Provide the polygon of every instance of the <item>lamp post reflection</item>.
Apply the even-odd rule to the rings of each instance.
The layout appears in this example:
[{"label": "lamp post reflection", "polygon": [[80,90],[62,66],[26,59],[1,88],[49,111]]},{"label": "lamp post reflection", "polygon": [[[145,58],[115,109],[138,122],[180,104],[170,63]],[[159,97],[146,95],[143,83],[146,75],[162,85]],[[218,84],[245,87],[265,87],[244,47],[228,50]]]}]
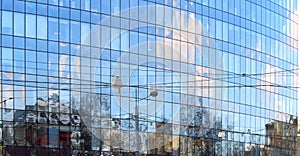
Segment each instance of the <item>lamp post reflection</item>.
[{"label": "lamp post reflection", "polygon": [[135,113],[134,117],[135,121],[136,139],[137,149],[137,153],[139,152],[138,150],[140,149],[139,134],[139,117],[140,119],[139,114],[139,103],[138,105],[139,101],[140,101],[144,100],[150,97],[150,96],[152,97],[156,97],[158,95],[158,91],[156,90],[152,90],[149,95],[143,98],[139,99],[138,96],[138,89],[136,89],[135,95],[136,93],[135,100],[136,101],[135,108]]},{"label": "lamp post reflection", "polygon": [[[13,97],[9,97],[9,98],[2,101],[0,101],[0,108],[2,108],[2,104],[6,104],[7,101],[15,99]],[[5,111],[7,111],[6,108],[6,106],[4,107]],[[9,112],[9,111],[8,110],[8,112]]]},{"label": "lamp post reflection", "polygon": [[[150,97],[157,97],[158,95],[158,91],[155,89],[151,90],[148,96],[141,98],[139,98],[139,92],[137,87],[135,90],[135,110],[134,114],[136,114],[133,116],[135,121],[135,123],[136,139],[137,151],[135,152],[139,153],[140,146],[139,133],[139,120],[140,118],[139,113],[140,115],[139,108],[139,102],[145,100],[146,100]],[[123,88],[122,81],[119,76],[112,75],[112,87],[118,90],[118,96],[120,96],[121,90],[122,86]]]},{"label": "lamp post reflection", "polygon": [[0,104],[7,104],[5,103],[9,100],[13,100],[14,98],[13,97],[9,97],[9,98],[2,101],[0,101]]}]

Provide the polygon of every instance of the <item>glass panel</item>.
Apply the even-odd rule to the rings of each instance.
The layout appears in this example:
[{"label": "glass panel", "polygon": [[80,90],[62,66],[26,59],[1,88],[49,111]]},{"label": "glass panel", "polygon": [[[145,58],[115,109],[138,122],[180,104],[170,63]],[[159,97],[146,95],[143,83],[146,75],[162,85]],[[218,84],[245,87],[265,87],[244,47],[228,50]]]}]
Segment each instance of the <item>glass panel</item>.
[{"label": "glass panel", "polygon": [[102,1],[98,0],[91,0],[91,5],[92,3],[91,7],[91,11],[96,12],[100,12],[101,7],[100,9],[100,2]]},{"label": "glass panel", "polygon": [[90,31],[90,24],[82,23],[81,26],[81,42],[88,43],[90,43],[90,39],[89,35]]},{"label": "glass panel", "polygon": [[[64,155],[239,155],[262,155],[266,154],[293,155],[295,142],[287,139],[296,133],[297,91],[284,85],[296,83],[297,79],[291,70],[287,73],[273,76],[274,72],[280,72],[296,68],[298,56],[297,52],[298,32],[296,16],[297,0],[250,1],[231,0],[107,0],[0,0],[1,32],[0,65],[0,153],[7,155]],[[275,140],[273,133],[281,139]],[[22,153],[17,153],[20,148]]]},{"label": "glass panel", "polygon": [[101,0],[101,13],[110,14],[110,1]]},{"label": "glass panel", "polygon": [[120,11],[120,0],[111,0],[111,14],[115,14]]},{"label": "glass panel", "polygon": [[[12,71],[13,61],[13,53],[12,49],[8,48],[2,48],[2,67],[3,65],[2,70],[5,71]],[[11,79],[12,79],[12,75],[6,75]]]},{"label": "glass panel", "polygon": [[218,20],[216,20],[216,38],[222,40],[222,29],[223,31],[222,26],[222,21]]},{"label": "glass panel", "polygon": [[2,11],[2,33],[5,34],[9,34],[11,35],[13,30],[12,29],[12,21],[13,23],[12,16],[12,12],[4,11]]},{"label": "glass panel", "polygon": [[25,28],[24,21],[24,14],[20,13],[14,13],[14,35],[19,36],[24,36],[24,26]]},{"label": "glass panel", "polygon": [[90,0],[82,0],[81,3],[81,9],[86,10],[90,10]]},{"label": "glass panel", "polygon": [[48,37],[50,40],[54,40],[57,41],[58,39],[59,34],[58,27],[58,19],[56,18],[48,18]]},{"label": "glass panel", "polygon": [[70,3],[69,0],[59,0],[59,4],[60,6],[69,7],[70,4],[68,3]]},{"label": "glass panel", "polygon": [[15,11],[24,12],[24,2],[17,0],[15,0],[13,1],[14,5],[14,9]]},{"label": "glass panel", "polygon": [[72,43],[76,43],[79,44],[80,42],[80,34],[77,32],[80,32],[80,24],[79,22],[71,21],[71,31],[70,29],[71,35],[70,33],[71,37],[71,41]]},{"label": "glass panel", "polygon": [[42,16],[37,16],[37,38],[46,39],[47,39],[47,32],[48,28],[47,27],[48,25],[47,18]]},{"label": "glass panel", "polygon": [[2,2],[1,0],[2,6],[2,8],[6,10],[12,10],[13,6],[13,1],[11,0],[3,0]]},{"label": "glass panel", "polygon": [[80,9],[80,1],[76,0],[70,0],[71,7],[74,8]]},{"label": "glass panel", "polygon": [[28,37],[35,38],[36,36],[36,17],[37,16],[33,15],[26,14],[26,37]]},{"label": "glass panel", "polygon": [[70,28],[69,25],[69,21],[67,20],[60,20],[59,31],[60,33],[59,38],[60,36],[60,41],[67,42],[69,42],[69,32]]}]

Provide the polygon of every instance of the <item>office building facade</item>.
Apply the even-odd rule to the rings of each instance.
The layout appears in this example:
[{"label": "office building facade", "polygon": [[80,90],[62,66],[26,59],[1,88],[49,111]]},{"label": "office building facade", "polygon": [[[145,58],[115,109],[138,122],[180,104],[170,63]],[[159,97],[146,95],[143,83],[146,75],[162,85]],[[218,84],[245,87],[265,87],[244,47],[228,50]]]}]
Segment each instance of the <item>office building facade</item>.
[{"label": "office building facade", "polygon": [[97,155],[274,155],[296,155],[297,109],[298,100],[296,84],[298,68],[298,29],[297,0],[145,0],[2,0],[0,4],[0,33],[1,37],[0,44],[0,98],[1,102],[0,133],[1,140],[0,148],[2,155],[17,155],[21,153],[29,155],[78,155],[82,154]]}]

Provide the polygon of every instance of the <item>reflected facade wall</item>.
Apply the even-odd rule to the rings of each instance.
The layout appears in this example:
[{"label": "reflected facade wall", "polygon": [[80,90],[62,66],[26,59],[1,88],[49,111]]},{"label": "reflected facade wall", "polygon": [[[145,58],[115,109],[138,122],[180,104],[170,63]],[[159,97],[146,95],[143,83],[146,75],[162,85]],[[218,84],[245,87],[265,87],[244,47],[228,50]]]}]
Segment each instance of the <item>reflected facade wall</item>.
[{"label": "reflected facade wall", "polygon": [[218,155],[272,155],[276,153],[280,155],[295,155],[296,147],[297,112],[297,89],[293,87],[296,83],[296,77],[298,62],[298,29],[297,0],[263,0],[259,1],[235,0],[108,0],[2,0],[0,4],[1,29],[0,60],[0,99],[1,103],[0,132],[1,141],[0,148],[3,155],[12,155],[21,151],[36,155],[55,152],[64,155],[84,153],[95,155],[99,154],[118,155],[122,154],[191,155],[201,155],[205,154]]}]

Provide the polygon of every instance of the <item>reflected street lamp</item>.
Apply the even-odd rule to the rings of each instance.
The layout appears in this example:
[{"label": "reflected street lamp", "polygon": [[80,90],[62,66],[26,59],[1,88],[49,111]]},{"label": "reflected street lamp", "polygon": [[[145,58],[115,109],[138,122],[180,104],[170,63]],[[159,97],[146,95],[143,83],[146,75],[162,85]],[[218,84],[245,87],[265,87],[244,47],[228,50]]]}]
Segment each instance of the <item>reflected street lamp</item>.
[{"label": "reflected street lamp", "polygon": [[139,107],[138,102],[146,99],[150,97],[150,96],[152,97],[156,97],[158,95],[158,91],[156,89],[152,90],[151,91],[149,95],[143,98],[139,99],[138,98],[138,89],[136,89],[136,94],[135,99],[136,97],[135,113],[134,118],[135,118],[135,122],[136,136],[136,143],[138,147],[137,150],[138,148],[137,152],[140,152],[138,151],[140,147],[139,136],[138,138],[139,134]]},{"label": "reflected street lamp", "polygon": [[9,100],[15,99],[13,97],[9,97],[9,98],[2,101],[0,101],[0,104],[7,104],[5,103]]},{"label": "reflected street lamp", "polygon": [[[9,100],[15,99],[13,97],[9,97],[9,98],[2,101],[0,101],[0,106],[3,106],[1,105],[3,104],[7,104],[5,103]],[[6,105],[4,108],[6,112]],[[3,107],[0,107],[1,108]]]},{"label": "reflected street lamp", "polygon": [[224,138],[226,137],[226,131],[219,131],[218,133],[218,137],[223,139]]},{"label": "reflected street lamp", "polygon": [[[146,99],[150,97],[157,97],[158,93],[159,92],[155,89],[152,89],[149,94],[148,96],[142,98],[138,98],[138,89],[136,89],[135,92],[135,113],[134,117],[135,121],[136,139],[136,143],[138,147],[137,146],[137,150],[138,148],[137,153],[140,151],[138,151],[140,147],[139,139],[138,135],[139,137],[139,101],[145,100]],[[120,77],[116,75],[112,75],[112,82],[111,86],[116,89],[118,90],[118,93],[120,97],[121,89],[123,86],[122,81]]]}]

